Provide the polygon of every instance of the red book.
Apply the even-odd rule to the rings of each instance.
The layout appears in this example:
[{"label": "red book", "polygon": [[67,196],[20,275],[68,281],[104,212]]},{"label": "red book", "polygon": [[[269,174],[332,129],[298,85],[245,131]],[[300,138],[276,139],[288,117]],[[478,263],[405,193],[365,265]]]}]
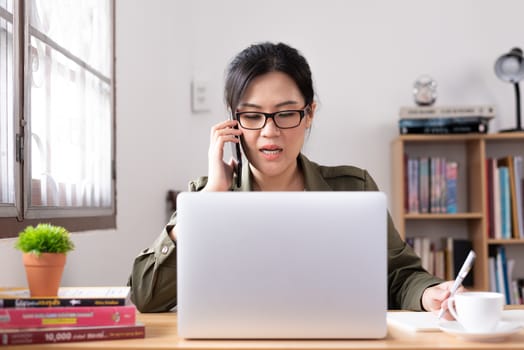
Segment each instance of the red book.
[{"label": "red book", "polygon": [[0,328],[18,328],[41,327],[80,326],[130,325],[135,324],[136,312],[136,308],[134,305],[113,307],[108,306],[94,307],[65,307],[43,308],[12,308],[0,309]]},{"label": "red book", "polygon": [[89,341],[127,339],[138,338],[145,338],[145,325],[140,324],[129,325],[107,326],[77,327],[43,328],[7,329],[0,329],[0,346],[7,345],[38,344],[49,343],[59,343]]}]

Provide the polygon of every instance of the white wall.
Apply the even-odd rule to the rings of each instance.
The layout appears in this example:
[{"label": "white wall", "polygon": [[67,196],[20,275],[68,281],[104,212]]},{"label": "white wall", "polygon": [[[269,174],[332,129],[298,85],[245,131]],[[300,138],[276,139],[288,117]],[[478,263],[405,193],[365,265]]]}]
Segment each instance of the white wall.
[{"label": "white wall", "polygon": [[[209,126],[226,118],[222,97],[224,69],[231,58],[248,44],[266,40],[287,42],[302,51],[311,65],[320,108],[304,152],[322,164],[354,164],[368,169],[385,192],[390,193],[390,163],[389,144],[397,134],[396,122],[399,105],[413,105],[411,93],[413,81],[424,72],[433,76],[439,84],[437,104],[495,104],[500,110],[492,129],[513,127],[515,123],[513,87],[497,79],[493,72],[494,59],[514,46],[524,47],[522,20],[524,2],[517,0],[352,0],[287,0],[268,0],[261,2],[238,0],[158,0],[154,1],[116,0],[117,96],[117,196],[118,206],[117,229],[74,234],[77,250],[69,254],[63,285],[92,285],[125,284],[135,254],[151,243],[160,232],[167,218],[165,198],[167,189],[185,189],[189,180],[206,173]],[[12,248],[13,239],[0,240],[0,285],[26,285],[19,252]],[[209,81],[212,108],[209,113],[192,114],[190,107],[190,83],[193,78]]]}]

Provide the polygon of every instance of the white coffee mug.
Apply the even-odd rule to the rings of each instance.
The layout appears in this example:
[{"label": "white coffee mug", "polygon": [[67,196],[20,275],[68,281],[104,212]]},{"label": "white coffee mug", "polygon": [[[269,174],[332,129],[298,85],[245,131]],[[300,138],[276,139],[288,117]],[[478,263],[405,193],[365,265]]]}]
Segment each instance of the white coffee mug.
[{"label": "white coffee mug", "polygon": [[504,294],[492,292],[465,292],[454,295],[448,299],[448,305],[449,311],[454,318],[463,326],[466,331],[474,333],[481,333],[492,332],[496,327],[501,318],[505,302]]}]

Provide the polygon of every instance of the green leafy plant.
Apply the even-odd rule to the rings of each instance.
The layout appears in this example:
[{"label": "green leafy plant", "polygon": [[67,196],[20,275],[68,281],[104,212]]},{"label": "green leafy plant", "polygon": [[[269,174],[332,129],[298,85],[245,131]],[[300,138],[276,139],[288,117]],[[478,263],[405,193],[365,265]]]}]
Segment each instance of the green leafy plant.
[{"label": "green leafy plant", "polygon": [[38,255],[42,253],[66,253],[74,249],[74,245],[70,237],[70,233],[65,228],[44,223],[40,223],[36,227],[30,226],[26,227],[24,231],[20,232],[17,240],[15,244],[15,247],[25,253],[32,253]]}]

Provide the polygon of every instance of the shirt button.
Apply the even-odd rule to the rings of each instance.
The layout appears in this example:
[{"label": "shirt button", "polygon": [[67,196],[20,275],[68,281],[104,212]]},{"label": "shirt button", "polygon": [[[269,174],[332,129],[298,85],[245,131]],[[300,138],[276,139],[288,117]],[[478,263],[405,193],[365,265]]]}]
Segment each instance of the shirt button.
[{"label": "shirt button", "polygon": [[161,250],[162,255],[163,254],[167,254],[169,250],[169,247],[167,246],[163,246]]}]

